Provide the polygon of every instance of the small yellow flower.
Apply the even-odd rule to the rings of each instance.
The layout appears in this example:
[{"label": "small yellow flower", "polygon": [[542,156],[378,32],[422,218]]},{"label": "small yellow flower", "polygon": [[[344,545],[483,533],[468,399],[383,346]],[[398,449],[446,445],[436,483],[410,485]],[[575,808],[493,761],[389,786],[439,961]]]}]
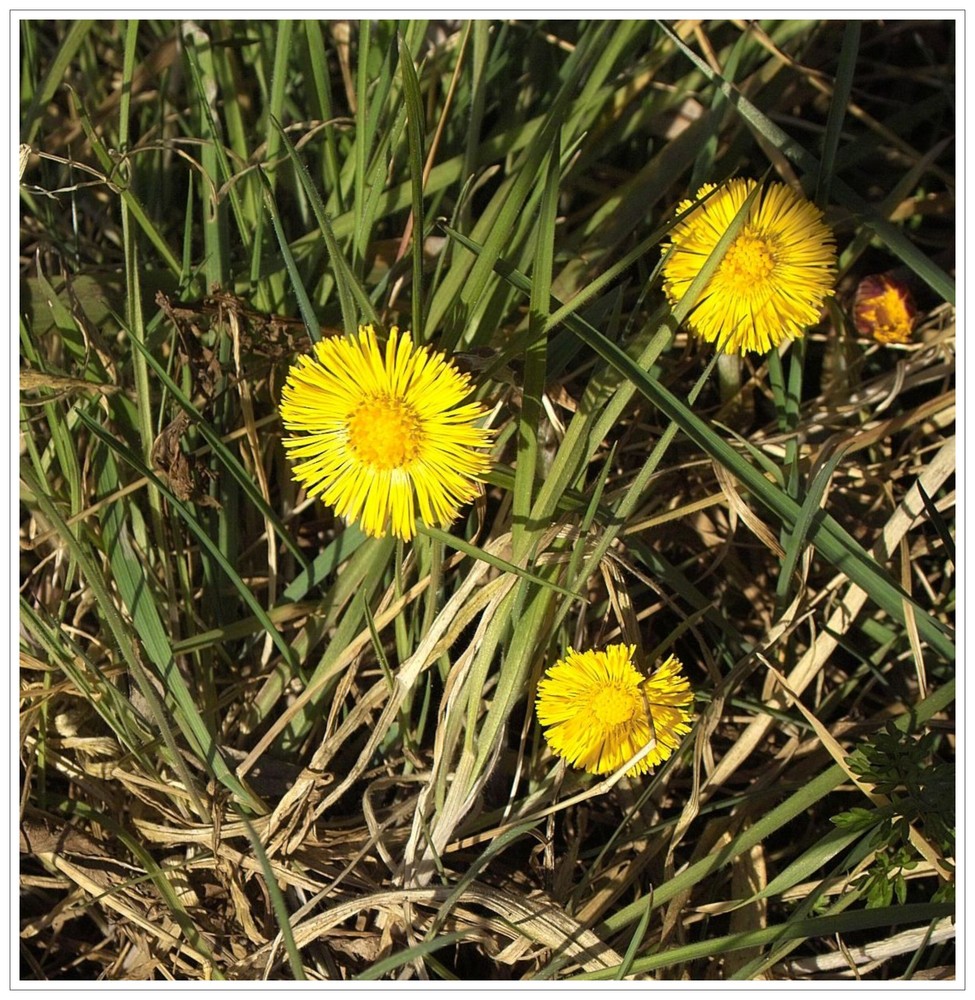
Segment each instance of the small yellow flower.
[{"label": "small yellow flower", "polygon": [[[752,204],[746,220],[701,294],[690,315],[689,324],[703,339],[715,343],[721,351],[731,354],[753,351],[765,353],[785,339],[801,337],[806,327],[818,321],[825,298],[832,293],[836,267],[834,239],[818,208],[782,183],[770,183]],[[757,182],[753,180],[734,179],[727,182],[701,206],[675,225],[664,248],[671,250],[663,267],[664,289],[671,303],[676,304],[696,277]],[[716,188],[706,183],[697,193],[698,200]],[[688,199],[678,206],[678,213],[687,210],[694,203]]]},{"label": "small yellow flower", "polygon": [[615,771],[651,741],[654,748],[626,773],[631,776],[647,772],[670,757],[683,735],[690,731],[690,707],[694,697],[679,660],[671,655],[649,680],[634,665],[635,646],[611,645],[604,651],[576,652],[570,648],[566,656],[550,668],[537,687],[536,711],[540,724],[549,727],[543,734],[553,751],[571,764],[596,775]]},{"label": "small yellow flower", "polygon": [[449,525],[458,515],[460,506],[478,496],[477,479],[488,470],[492,431],[475,426],[485,411],[479,403],[462,403],[470,391],[470,380],[445,359],[444,355],[413,344],[410,333],[392,327],[384,349],[379,345],[372,325],[363,325],[356,334],[324,340],[315,345],[313,355],[301,356],[291,368],[282,392],[281,414],[285,427],[295,435],[283,440],[296,480],[347,519],[358,522],[365,533],[378,538],[391,532],[405,541],[415,534],[416,506],[425,525]]},{"label": "small yellow flower", "polygon": [[907,286],[890,276],[881,274],[869,276],[860,282],[855,295],[853,311],[855,326],[859,333],[873,338],[883,344],[902,344],[910,341],[917,315],[917,311]]}]

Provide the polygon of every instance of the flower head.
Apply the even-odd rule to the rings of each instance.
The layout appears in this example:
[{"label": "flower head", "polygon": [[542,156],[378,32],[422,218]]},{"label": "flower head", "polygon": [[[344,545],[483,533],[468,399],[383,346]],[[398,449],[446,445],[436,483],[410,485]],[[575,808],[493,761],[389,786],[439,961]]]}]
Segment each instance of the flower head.
[{"label": "flower head", "polygon": [[859,333],[871,337],[883,344],[910,342],[917,315],[917,311],[909,290],[903,283],[888,275],[871,275],[860,282],[855,295],[853,311],[855,326]]},{"label": "flower head", "polygon": [[425,525],[447,525],[457,517],[461,505],[477,497],[477,480],[491,465],[487,454],[492,432],[474,425],[485,411],[479,403],[462,403],[470,390],[470,380],[445,359],[444,355],[413,344],[410,333],[392,327],[384,349],[379,345],[372,325],[363,325],[356,334],[324,340],[315,345],[313,354],[300,357],[290,370],[282,393],[281,414],[285,427],[294,434],[283,441],[296,480],[347,519],[358,521],[364,533],[378,538],[390,532],[407,541],[415,532],[416,506]]},{"label": "flower head", "polygon": [[572,765],[598,775],[616,770],[651,741],[654,748],[626,773],[631,776],[647,772],[670,756],[688,730],[693,695],[688,681],[681,673],[681,662],[671,655],[649,680],[634,665],[635,646],[610,645],[605,651],[576,652],[570,648],[566,656],[550,668],[537,687],[536,712],[541,725],[550,727],[543,733],[552,750]]},{"label": "flower head", "polygon": [[[836,263],[834,240],[818,208],[782,183],[771,183],[752,203],[748,216],[691,311],[689,323],[698,334],[727,353],[767,352],[784,339],[801,337],[806,326],[817,322],[825,298],[832,292]],[[663,268],[665,292],[672,303],[678,303],[755,186],[755,180],[734,179],[727,182],[703,204],[675,225],[664,248],[671,250]],[[696,193],[699,200],[716,188],[707,183]],[[678,206],[678,213],[688,210],[694,203],[688,199]]]}]

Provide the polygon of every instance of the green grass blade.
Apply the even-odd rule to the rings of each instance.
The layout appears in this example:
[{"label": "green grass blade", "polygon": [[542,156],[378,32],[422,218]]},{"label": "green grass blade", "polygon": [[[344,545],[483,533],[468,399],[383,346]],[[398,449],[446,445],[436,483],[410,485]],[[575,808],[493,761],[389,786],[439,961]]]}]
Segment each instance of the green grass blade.
[{"label": "green grass blade", "polygon": [[356,975],[354,981],[374,981],[382,978],[397,969],[420,960],[441,949],[463,942],[469,936],[464,932],[451,932],[424,941],[377,961],[366,970]]},{"label": "green grass blade", "polygon": [[942,542],[946,556],[953,564],[957,566],[955,543],[946,520],[933,499],[928,496],[919,479],[916,484],[926,513]]},{"label": "green grass blade", "polygon": [[283,131],[279,125],[284,116],[285,94],[289,76],[288,67],[293,34],[294,22],[287,19],[280,19],[274,22],[274,54],[267,114],[265,139],[268,165],[265,172],[272,191],[276,190],[276,172],[273,165],[279,154]]},{"label": "green grass blade", "polygon": [[296,298],[305,327],[313,345],[321,339],[320,323],[312,306],[290,247],[288,243],[274,197],[273,189],[264,171],[258,168],[257,172],[261,182],[266,210],[271,218],[273,227],[285,264],[291,284],[291,291]]},{"label": "green grass blade", "polygon": [[829,108],[822,156],[816,181],[814,202],[821,208],[825,208],[829,200],[832,179],[836,174],[836,158],[854,78],[862,24],[857,20],[848,20],[845,24],[842,44],[839,56],[837,73]]},{"label": "green grass blade", "polygon": [[[706,875],[723,867],[740,854],[768,837],[815,804],[847,778],[846,772],[838,765],[832,765],[813,778],[805,785],[718,851],[690,865],[665,884],[655,890],[653,904],[655,909],[696,884]],[[892,720],[901,732],[926,721],[952,703],[955,698],[955,680],[952,679],[905,713]],[[602,936],[611,935],[641,917],[643,904],[638,900],[609,917],[596,931]]]},{"label": "green grass blade", "polygon": [[[171,272],[179,278],[182,273],[181,265],[156,225],[150,218],[141,202],[127,185],[119,185],[119,193],[128,210],[159,254]],[[74,92],[70,90],[74,113],[78,115],[84,131],[106,176],[117,182],[117,164],[93,126],[87,111],[79,102]]]},{"label": "green grass blade", "polygon": [[[518,162],[517,169],[503,185],[493,201],[494,210],[485,212],[475,229],[475,234],[481,236],[483,253],[477,257],[472,268],[455,266],[437,291],[431,304],[430,324],[435,327],[440,321],[444,302],[457,296],[457,319],[466,325],[474,308],[484,293],[496,262],[506,245],[529,196],[535,187],[542,164],[554,141],[555,134],[564,124],[580,81],[597,57],[611,30],[607,21],[590,26],[564,67],[563,82],[539,129],[533,136]],[[460,330],[455,328],[447,334],[446,346],[451,349],[458,343]]]},{"label": "green grass blade", "polygon": [[[102,518],[105,545],[113,572],[113,578],[148,657],[155,665],[166,692],[176,706],[176,718],[184,734],[190,739],[198,758],[216,778],[251,808],[263,811],[263,806],[238,781],[224,760],[214,737],[197,708],[196,701],[180,672],[162,620],[152,597],[153,588],[146,572],[144,560],[138,557],[131,543],[120,502],[107,507]],[[117,479],[113,462],[105,462],[100,480],[101,491],[108,493]]]},{"label": "green grass blade", "polygon": [[[691,944],[668,949],[651,956],[636,959],[631,968],[633,975],[646,975],[658,969],[679,966],[704,957],[712,957],[743,949],[751,949],[787,940],[828,939],[836,935],[875,929],[889,928],[892,924],[905,925],[922,924],[935,919],[954,916],[955,910],[953,904],[939,903],[917,903],[896,907],[865,909],[788,922],[758,930],[714,937]],[[615,978],[617,968],[574,976],[572,981],[590,981]]]},{"label": "green grass blade", "polygon": [[825,492],[832,476],[844,455],[844,451],[839,449],[818,468],[802,502],[796,522],[784,541],[785,557],[782,562],[777,587],[777,593],[780,603],[784,602],[792,586],[792,577],[807,543],[807,536],[820,509]]},{"label": "green grass blade", "polygon": [[262,871],[276,921],[284,942],[292,972],[296,980],[303,981],[307,979],[291,926],[290,918],[283,895],[260,838],[247,818],[241,815],[246,834]]},{"label": "green grass blade", "polygon": [[407,113],[408,159],[411,183],[413,220],[411,257],[412,265],[412,305],[411,328],[416,344],[425,343],[423,296],[423,265],[424,217],[423,179],[424,161],[424,128],[425,120],[419,81],[411,53],[404,40],[399,38],[399,64]]},{"label": "green grass blade", "polygon": [[547,343],[546,324],[549,316],[560,171],[560,140],[556,132],[549,157],[536,232],[529,310],[529,342],[525,350],[521,411],[518,418],[517,439],[517,456],[512,504],[512,548],[516,562],[525,557],[535,534],[530,522],[539,460],[538,438],[547,365]]},{"label": "green grass blade", "polygon": [[98,665],[86,656],[73,640],[58,627],[58,623],[33,608],[22,595],[20,602],[21,625],[32,641],[46,651],[50,665],[64,673],[87,698],[112,732],[118,737],[121,744],[151,773],[153,768],[145,751],[154,738],[148,722],[142,718],[122,692],[104,673]]},{"label": "green grass blade", "polygon": [[76,20],[70,27],[24,115],[22,123],[21,141],[31,144],[36,137],[45,109],[67,77],[67,71],[86,39],[91,29],[96,22],[92,20]]},{"label": "green grass blade", "polygon": [[[328,58],[320,22],[316,20],[305,20],[303,24],[308,52],[306,62],[312,82],[312,92],[316,99],[316,112],[322,120],[330,123],[334,116],[332,91],[328,70]],[[325,147],[322,165],[324,189],[330,193],[329,198],[335,198],[335,205],[341,205],[341,166],[335,126],[329,123],[324,130]]]},{"label": "green grass blade", "polygon": [[502,571],[514,574],[524,580],[554,591],[574,600],[584,600],[583,596],[505,560],[435,526],[427,525],[418,525],[418,532],[462,552],[471,557],[487,563]]},{"label": "green grass blade", "polygon": [[[345,332],[356,332],[360,319],[366,322],[378,323],[378,317],[368,295],[357,279],[343,256],[320,196],[305,166],[286,133],[280,129],[280,134],[286,153],[293,165],[303,192],[309,200],[327,250],[339,296]],[[319,339],[317,329],[313,341]],[[288,256],[282,244],[282,252]],[[276,209],[271,216],[276,216]]]}]

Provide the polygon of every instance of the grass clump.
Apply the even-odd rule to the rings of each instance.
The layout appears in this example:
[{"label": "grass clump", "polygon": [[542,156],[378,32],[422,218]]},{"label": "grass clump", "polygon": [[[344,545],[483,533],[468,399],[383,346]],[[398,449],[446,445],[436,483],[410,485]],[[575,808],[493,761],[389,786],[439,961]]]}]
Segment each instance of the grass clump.
[{"label": "grass clump", "polygon": [[[413,979],[466,980],[945,978],[953,977],[954,791],[954,23],[949,21],[23,21],[21,36],[21,979],[27,980]],[[362,526],[306,494],[285,451],[279,405],[297,358],[361,328],[411,330],[412,343],[451,367],[439,386],[471,386],[463,405],[492,461],[465,466],[472,483],[417,517],[401,490]],[[679,661],[695,696],[668,689],[668,673],[620,689],[610,674],[572,696],[575,756],[592,761],[591,711],[616,767],[573,770],[550,751],[534,712],[539,680],[570,651],[622,649],[644,675]],[[794,298],[798,271],[776,281],[778,226],[756,227],[763,192],[782,189],[806,226],[833,293],[785,310],[806,334],[782,340],[765,311],[757,339],[695,335],[695,315],[749,317],[763,288]],[[393,390],[368,396],[369,450],[348,441],[339,453],[400,472],[442,428],[402,415],[421,400]],[[732,178],[753,178],[674,295],[662,261]],[[303,430],[320,431],[304,395],[292,402]],[[412,480],[437,499],[445,469]]]}]

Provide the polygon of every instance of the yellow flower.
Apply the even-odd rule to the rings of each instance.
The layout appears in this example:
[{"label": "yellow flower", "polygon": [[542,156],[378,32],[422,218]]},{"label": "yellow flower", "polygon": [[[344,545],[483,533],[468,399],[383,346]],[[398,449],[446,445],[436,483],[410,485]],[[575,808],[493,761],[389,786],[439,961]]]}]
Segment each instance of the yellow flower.
[{"label": "yellow flower", "polygon": [[[772,183],[756,198],[743,225],[694,306],[688,322],[697,333],[726,353],[767,352],[786,338],[800,338],[807,326],[818,321],[825,298],[832,293],[836,264],[835,243],[819,209],[783,184]],[[679,302],[756,184],[754,180],[734,179],[727,182],[702,205],[674,226],[664,247],[671,250],[663,269],[665,291],[672,304]],[[699,200],[716,187],[706,183],[696,194]],[[678,205],[678,213],[687,210],[694,202],[687,200]]]},{"label": "yellow flower", "polygon": [[449,525],[458,515],[460,506],[478,496],[477,478],[491,467],[488,455],[492,432],[474,425],[485,411],[479,403],[461,403],[470,392],[470,380],[445,359],[444,355],[413,344],[410,333],[392,327],[384,350],[379,345],[372,325],[363,325],[356,334],[324,340],[315,345],[313,355],[301,356],[291,368],[282,392],[281,414],[285,427],[295,435],[283,440],[296,480],[347,519],[359,522],[362,531],[377,538],[391,532],[405,541],[415,534],[416,506],[425,525]]},{"label": "yellow flower", "polygon": [[897,343],[901,344],[910,342],[917,315],[916,307],[907,286],[889,275],[871,275],[860,282],[855,295],[853,311],[855,326],[860,334],[872,336],[881,344]]},{"label": "yellow flower", "polygon": [[631,776],[647,772],[670,757],[683,735],[690,731],[690,706],[694,697],[679,660],[671,655],[649,680],[634,665],[635,646],[611,645],[604,651],[576,652],[570,648],[566,656],[549,669],[537,688],[536,711],[540,724],[550,727],[543,733],[552,750],[571,764],[596,775],[615,771],[651,741],[654,748],[626,773]]}]

